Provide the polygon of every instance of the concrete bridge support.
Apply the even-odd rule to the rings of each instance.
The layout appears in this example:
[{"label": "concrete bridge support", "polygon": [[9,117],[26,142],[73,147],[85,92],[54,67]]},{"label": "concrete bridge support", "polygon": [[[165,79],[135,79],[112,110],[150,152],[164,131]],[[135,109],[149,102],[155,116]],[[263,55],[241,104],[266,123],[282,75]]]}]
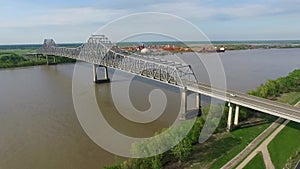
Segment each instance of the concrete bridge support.
[{"label": "concrete bridge support", "polygon": [[[180,117],[181,120],[186,120],[186,118],[193,118],[197,116],[201,116],[202,111],[201,110],[201,95],[202,94],[190,91],[189,91],[186,89],[181,89],[180,93],[181,97]],[[192,109],[188,111],[187,108],[187,104],[188,100],[187,97],[191,94],[195,95],[195,104]]]},{"label": "concrete bridge support", "polygon": [[239,105],[236,105],[235,110],[234,124],[236,126],[237,126],[239,121],[238,122],[239,114]]},{"label": "concrete bridge support", "polygon": [[182,89],[181,90],[181,101],[180,114],[180,118],[181,120],[185,120],[186,119],[187,107],[187,92],[186,88]]},{"label": "concrete bridge support", "polygon": [[[48,65],[56,65],[57,64],[56,61],[56,57],[53,55],[46,55],[47,66]],[[53,58],[53,62],[50,62],[49,59],[50,56],[54,57]]]},{"label": "concrete bridge support", "polygon": [[47,54],[46,57],[47,65],[49,65],[49,61],[48,56]]},{"label": "concrete bridge support", "polygon": [[[230,131],[232,127],[232,117],[233,117],[232,115],[233,107],[231,103],[228,103],[229,109],[228,115],[227,130]],[[239,105],[236,105],[235,109],[234,124],[236,126],[238,125],[239,111]]]},{"label": "concrete bridge support", "polygon": [[227,126],[227,130],[230,131],[231,130],[232,122],[232,110],[233,108],[231,103],[228,103],[229,108],[228,117]]},{"label": "concrete bridge support", "polygon": [[197,109],[200,109],[201,107],[201,94],[199,93],[195,93],[195,104]]},{"label": "concrete bridge support", "polygon": [[40,61],[42,56],[43,58],[43,54],[37,54],[36,57],[37,62],[39,59]]},{"label": "concrete bridge support", "polygon": [[201,94],[199,93],[195,93],[195,102],[196,108],[198,111],[198,116],[200,116],[202,112],[201,111]]},{"label": "concrete bridge support", "polygon": [[[98,84],[99,83],[105,83],[110,82],[110,79],[108,77],[108,71],[106,66],[104,66],[93,64],[93,79],[94,83]],[[104,78],[100,80],[98,80],[97,70],[99,67],[103,68]]]}]

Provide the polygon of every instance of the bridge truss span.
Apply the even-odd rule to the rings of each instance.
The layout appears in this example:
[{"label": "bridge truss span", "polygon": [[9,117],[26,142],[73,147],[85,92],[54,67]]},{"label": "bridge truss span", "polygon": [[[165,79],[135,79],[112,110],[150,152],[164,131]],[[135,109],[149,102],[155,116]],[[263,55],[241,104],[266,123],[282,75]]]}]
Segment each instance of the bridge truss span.
[{"label": "bridge truss span", "polygon": [[83,61],[104,67],[108,67],[132,73],[141,76],[149,78],[165,83],[171,84],[182,88],[186,88],[186,82],[190,82],[197,83],[197,80],[193,71],[190,66],[182,63],[161,59],[153,56],[143,55],[139,55],[134,53],[130,53],[121,49],[110,41],[103,35],[92,35],[87,42],[80,46],[81,47],[73,48],[60,47],[55,44],[54,40],[50,39],[44,40],[44,44],[38,51],[39,54],[53,55],[58,56],[62,56]]}]

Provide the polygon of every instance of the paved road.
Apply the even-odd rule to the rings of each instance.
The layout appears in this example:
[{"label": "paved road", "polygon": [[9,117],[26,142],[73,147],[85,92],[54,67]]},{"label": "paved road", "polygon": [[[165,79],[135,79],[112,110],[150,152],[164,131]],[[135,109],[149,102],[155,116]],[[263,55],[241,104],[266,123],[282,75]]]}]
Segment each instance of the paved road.
[{"label": "paved road", "polygon": [[257,137],[242,151],[237,155],[230,161],[221,168],[223,169],[231,169],[237,165],[251,153],[255,147],[256,147],[271,133],[283,122],[283,119],[279,118],[274,122],[265,130]]},{"label": "paved road", "polygon": [[276,136],[286,125],[288,122],[289,124],[289,120],[287,120],[277,128],[264,142],[249,155],[236,169],[242,169],[248,164],[250,160],[254,158],[258,152],[262,152],[264,161],[266,166],[266,169],[275,169],[275,168],[271,160],[270,155],[267,148],[268,145]]},{"label": "paved road", "polygon": [[[266,168],[267,169],[275,169],[275,168],[271,159],[267,146],[269,144],[262,143],[264,146],[260,149],[254,150],[258,153],[260,151],[262,152],[263,158]],[[241,168],[238,167],[240,167],[239,165],[237,168],[241,169],[245,167],[243,166],[242,165]],[[248,162],[249,164],[249,160],[247,163],[247,160],[245,160],[246,165]]]}]

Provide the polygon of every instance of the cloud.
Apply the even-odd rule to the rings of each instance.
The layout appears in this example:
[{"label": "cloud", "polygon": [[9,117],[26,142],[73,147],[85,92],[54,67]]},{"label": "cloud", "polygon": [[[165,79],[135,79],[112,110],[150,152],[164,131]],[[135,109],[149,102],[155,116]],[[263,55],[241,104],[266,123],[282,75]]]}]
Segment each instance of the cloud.
[{"label": "cloud", "polygon": [[171,13],[182,17],[189,18],[193,18],[203,20],[209,20],[214,19],[212,20],[225,19],[233,19],[248,18],[268,15],[281,12],[282,10],[278,8],[271,8],[265,5],[261,4],[239,4],[228,6],[227,5],[221,6],[211,6],[203,4],[181,2],[179,3],[163,3],[155,4],[148,6],[148,11],[157,11]]},{"label": "cloud", "polygon": [[223,2],[218,4],[217,1],[210,0],[212,1],[204,3],[203,1],[197,2],[193,1],[189,2],[184,2],[180,1],[171,3],[158,3],[150,5],[145,9],[148,11],[152,11],[165,12],[181,16],[181,17],[202,20],[225,20],[251,18],[274,15],[281,15],[293,13],[300,13],[300,0],[287,0],[292,3],[285,3],[281,0],[274,0],[271,3],[272,0],[268,0],[257,2],[237,3],[239,2],[232,3],[228,2],[228,3]]},{"label": "cloud", "polygon": [[0,28],[15,28],[30,27],[45,26],[49,25],[53,26],[70,25],[75,25],[89,23],[102,23],[107,22],[115,18],[128,14],[127,10],[115,9],[102,9],[90,7],[80,7],[76,8],[67,8],[61,9],[47,10],[39,14],[33,15],[26,17],[21,20],[11,20],[7,22],[2,22]]},{"label": "cloud", "polygon": [[[108,1],[86,0],[88,1],[75,0],[70,3],[66,1],[53,0],[53,1],[32,0],[26,1],[19,0],[3,1],[0,0],[0,9],[1,13],[0,18],[0,35],[1,39],[0,43],[15,42],[39,42],[42,37],[47,36],[52,36],[61,41],[81,41],[100,27],[113,20],[123,16],[137,12],[160,12],[173,14],[184,18],[201,27],[207,33],[213,36],[217,39],[227,38],[233,36],[236,38],[247,38],[247,34],[253,34],[252,38],[264,38],[264,34],[269,33],[271,34],[266,38],[282,36],[282,39],[299,38],[299,34],[300,24],[297,22],[300,15],[300,0],[244,0],[240,1],[232,0],[188,0],[184,1],[178,0],[164,0],[142,1],[136,0],[124,1],[120,0]],[[158,20],[158,18],[148,19],[151,22]],[[134,20],[127,24],[135,25]],[[166,29],[175,29],[174,27],[169,28],[167,24]],[[271,30],[277,31],[275,33],[269,31]],[[12,34],[15,39],[11,40]],[[120,29],[125,29],[125,26]]]},{"label": "cloud", "polygon": [[37,11],[29,11],[30,15],[19,16],[19,18],[11,17],[3,18],[0,28],[32,27],[51,25],[74,25],[90,23],[104,23],[125,15],[130,13],[147,11],[152,12],[162,12],[169,13],[189,19],[196,20],[197,22],[202,21],[214,21],[253,18],[264,16],[281,15],[300,12],[300,0],[272,0],[241,2],[233,1],[229,0],[228,2],[212,0],[206,0],[198,1],[192,0],[188,1],[170,0],[149,2],[143,3],[135,0],[127,3],[121,3],[116,6],[116,3],[105,3],[105,7],[99,8],[91,5],[87,7],[79,7],[56,9],[44,7]]}]

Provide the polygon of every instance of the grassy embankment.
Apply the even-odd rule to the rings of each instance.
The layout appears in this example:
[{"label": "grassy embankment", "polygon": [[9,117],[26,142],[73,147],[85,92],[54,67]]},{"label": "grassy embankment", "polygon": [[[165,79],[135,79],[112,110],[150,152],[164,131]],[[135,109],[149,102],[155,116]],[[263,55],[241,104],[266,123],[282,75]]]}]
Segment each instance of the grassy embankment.
[{"label": "grassy embankment", "polygon": [[[276,168],[282,168],[285,166],[287,159],[293,155],[294,155],[294,159],[289,161],[294,165],[297,163],[300,158],[299,154],[298,156],[297,156],[291,153],[295,152],[295,147],[299,147],[300,144],[298,142],[299,139],[300,133],[300,125],[295,123],[295,124],[289,123],[281,132],[269,145],[270,149],[269,150],[272,158],[274,162],[273,162]],[[288,103],[292,105],[295,105],[300,99],[300,92],[293,92],[289,93],[285,93],[278,97],[277,100],[284,103]],[[261,153],[259,153],[246,165],[244,169],[248,169],[257,168],[261,169],[266,168],[264,163],[263,158]],[[285,138],[293,138],[293,140],[292,142]],[[297,137],[299,138],[294,138],[293,137]],[[295,126],[293,127],[290,126]]]},{"label": "grassy embankment", "polygon": [[[295,104],[300,98],[299,85],[300,87],[300,70],[296,70],[292,72],[286,77],[282,77],[275,80],[269,80],[264,84],[260,86],[255,90],[251,90],[249,93],[257,96],[269,99],[278,100],[282,101],[286,103]],[[237,144],[233,145],[228,144],[224,143],[226,147],[229,151],[223,155],[218,158],[215,158],[215,161],[211,167],[216,169],[221,167],[225,164],[236,155],[250,143],[254,138],[248,133],[250,133],[247,128],[228,133],[233,135],[236,133],[241,134],[245,134],[241,142],[237,142]],[[263,131],[256,130],[257,135]],[[286,136],[286,138],[280,140],[287,140],[290,136]],[[289,152],[289,158],[292,154],[290,153],[295,153],[296,149],[294,152]],[[283,159],[283,163],[285,164],[287,159]],[[288,151],[283,148],[281,148],[281,151]],[[200,161],[199,164],[200,165],[205,163]],[[298,134],[300,137],[300,130]],[[264,127],[267,128],[268,124]],[[245,145],[243,141],[246,141]],[[220,139],[225,139],[224,137]],[[273,161],[278,161],[277,159]],[[255,126],[254,128],[255,131]],[[298,140],[300,139],[295,139]],[[204,161],[206,160],[201,160]]]},{"label": "grassy embankment", "polygon": [[[26,56],[26,54],[31,53],[33,53],[37,50],[33,49],[28,49],[24,50],[0,50],[0,69],[3,68],[23,67],[26,66],[43,65],[47,64],[46,58],[45,56],[38,58],[30,56]],[[56,57],[56,62],[59,63],[64,63],[75,62],[75,60],[67,58],[61,57]],[[49,58],[50,60],[54,58]]]},{"label": "grassy embankment", "polygon": [[290,166],[289,168],[293,168],[300,159],[300,141],[299,143],[300,137],[300,123],[291,122],[287,124],[287,125],[272,141],[268,146],[268,149],[273,163],[275,167],[279,169]]},{"label": "grassy embankment", "polygon": [[293,92],[289,93],[286,93],[281,95],[277,100],[281,102],[286,103],[293,105],[294,105],[300,101],[300,92]]},{"label": "grassy embankment", "polygon": [[[296,153],[300,151],[300,142],[299,144],[300,136],[300,124],[291,122],[280,132],[268,146],[269,152],[274,165],[277,168],[282,168],[286,165],[295,165],[295,161],[300,159],[300,153]],[[295,105],[300,99],[300,70],[296,70],[292,72],[286,77],[282,77],[275,80],[268,80],[265,84],[258,87],[256,91],[252,90],[250,93],[257,96],[266,98],[280,101],[288,104]]]},{"label": "grassy embankment", "polygon": [[217,136],[213,139],[202,145],[197,145],[194,149],[191,156],[190,162],[193,162],[194,164],[192,168],[194,169],[206,167],[205,168],[219,169],[229,161],[241,151],[254,139],[271,124],[267,123],[265,124],[251,127],[237,130]]},{"label": "grassy embankment", "polygon": [[[300,151],[300,142],[299,144],[300,136],[300,124],[291,122],[280,132],[268,146],[268,147],[273,163],[276,168],[282,168],[289,165],[294,165],[300,158],[300,154],[296,153]],[[270,99],[277,100],[281,102],[289,104],[294,105],[300,100],[300,70],[296,70],[292,72],[286,77],[282,77],[275,80],[268,80],[266,84],[259,86],[256,91],[249,91],[253,94],[262,97]],[[292,158],[289,160],[287,159]]]},{"label": "grassy embankment", "polygon": [[263,157],[261,152],[259,153],[242,169],[265,169],[266,167],[264,163]]},{"label": "grassy embankment", "polygon": [[[270,143],[268,146],[268,149],[273,163],[275,167],[276,168],[280,168],[280,169],[285,167],[289,168],[293,168],[300,159],[300,123],[291,122],[287,124],[287,125]],[[284,94],[277,99],[281,101],[281,102],[288,103],[292,105],[295,105],[300,99],[300,92],[292,92],[290,93]]]}]

